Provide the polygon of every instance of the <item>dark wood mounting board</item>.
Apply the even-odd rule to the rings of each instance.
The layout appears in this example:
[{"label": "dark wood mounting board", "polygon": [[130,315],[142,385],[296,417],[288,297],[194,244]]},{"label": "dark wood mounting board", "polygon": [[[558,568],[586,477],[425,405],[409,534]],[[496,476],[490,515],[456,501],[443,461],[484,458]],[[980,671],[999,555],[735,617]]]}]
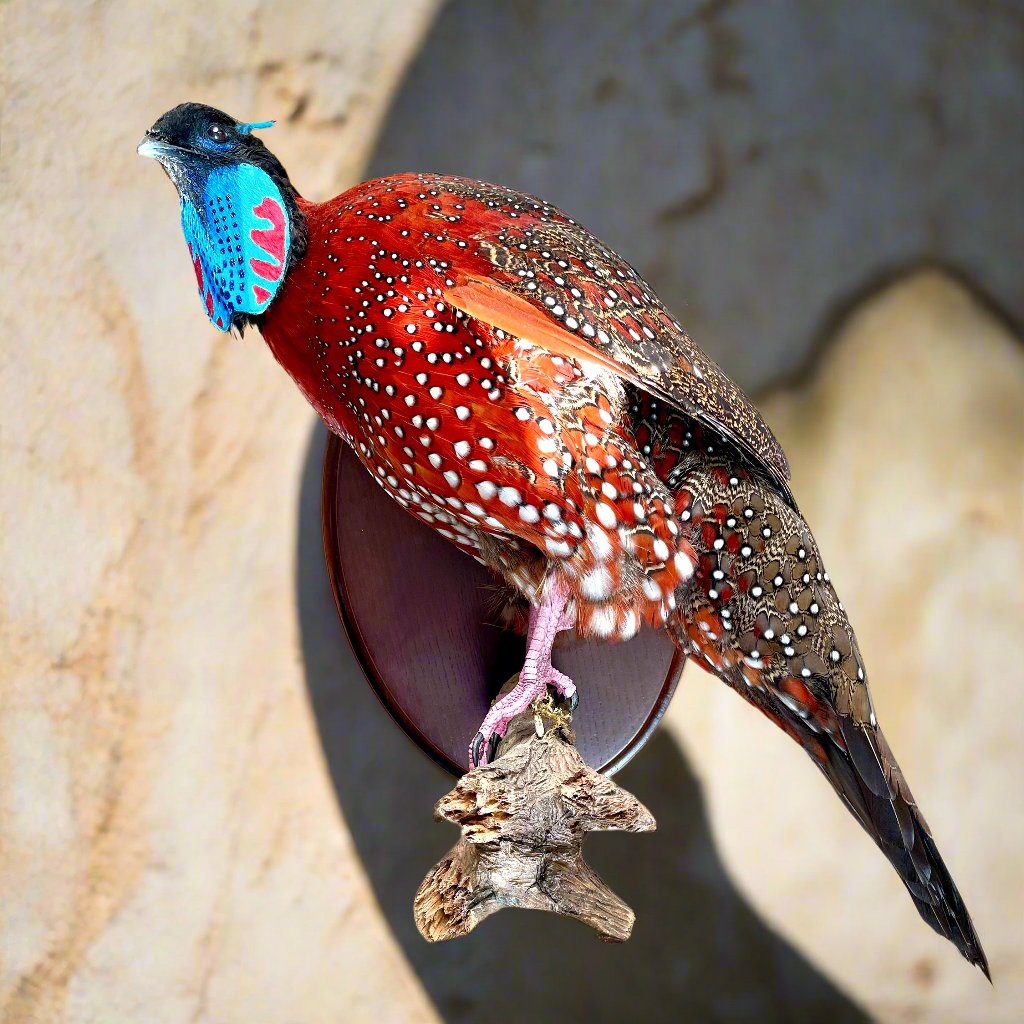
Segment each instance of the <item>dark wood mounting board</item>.
[{"label": "dark wood mounting board", "polygon": [[[525,640],[495,625],[495,587],[489,572],[410,515],[385,494],[338,436],[331,435],[325,453],[322,499],[324,546],[331,583],[343,627],[371,686],[398,724],[432,759],[457,776],[468,770],[467,748],[497,691],[521,665]],[[564,633],[556,646],[554,663],[580,686],[580,703],[572,721],[578,748],[588,764],[609,775],[624,765],[644,744],[668,705],[684,663],[666,635],[646,630],[627,644],[588,642]]]}]

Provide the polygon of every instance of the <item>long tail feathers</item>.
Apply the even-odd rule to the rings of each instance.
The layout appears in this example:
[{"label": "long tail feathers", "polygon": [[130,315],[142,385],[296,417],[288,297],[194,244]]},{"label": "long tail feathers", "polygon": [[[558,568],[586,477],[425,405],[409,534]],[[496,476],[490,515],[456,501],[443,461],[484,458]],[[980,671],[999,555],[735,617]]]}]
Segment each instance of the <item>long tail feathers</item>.
[{"label": "long tail feathers", "polygon": [[633,410],[637,439],[660,475],[673,489],[680,525],[698,555],[693,578],[677,592],[678,610],[668,626],[679,647],[743,696],[801,744],[896,869],[925,921],[990,978],[988,964],[966,907],[945,866],[902,773],[877,725],[855,636],[808,527],[787,495],[715,431],[639,392]]},{"label": "long tail feathers", "polygon": [[782,703],[740,687],[733,687],[802,745],[827,778],[841,799],[893,865],[910,894],[921,916],[934,930],[952,942],[969,962],[979,967],[991,982],[988,962],[966,906],[941,857],[926,822],[917,807],[905,779],[880,729],[858,725],[850,716],[838,716],[839,734],[835,739],[808,728],[807,723]]},{"label": "long tail feathers", "polygon": [[828,763],[820,765],[837,792],[896,869],[909,892],[922,918],[936,931],[951,941],[969,962],[978,966],[991,982],[988,963],[969,913],[940,855],[926,822],[918,810],[904,778],[880,730],[861,728],[849,718],[840,718],[840,725],[846,752],[833,742],[824,743]]}]

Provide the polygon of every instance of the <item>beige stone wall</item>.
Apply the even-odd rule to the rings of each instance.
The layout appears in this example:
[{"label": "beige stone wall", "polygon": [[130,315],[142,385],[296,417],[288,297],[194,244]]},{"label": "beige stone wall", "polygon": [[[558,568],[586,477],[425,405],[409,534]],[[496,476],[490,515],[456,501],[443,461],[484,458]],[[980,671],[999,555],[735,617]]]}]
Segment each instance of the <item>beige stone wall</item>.
[{"label": "beige stone wall", "polygon": [[253,1022],[428,1021],[435,1017],[381,920],[330,789],[306,699],[297,633],[294,568],[297,491],[313,414],[253,334],[238,342],[205,328],[183,246],[173,190],[157,166],[136,156],[135,143],[160,112],[185,99],[202,99],[249,119],[280,118],[273,145],[307,194],[326,197],[357,180],[387,100],[435,7],[432,2],[373,3],[312,0],[300,6],[257,0],[233,4],[112,2],[89,4],[14,1],[3,5],[2,217],[7,241],[0,312],[0,839],[0,1019],[6,1022]]},{"label": "beige stone wall", "polygon": [[749,900],[778,930],[882,1021],[1012,1023],[1024,1016],[1024,831],[1019,791],[1024,769],[1018,700],[1024,685],[1021,646],[1024,636],[1024,540],[1024,347],[958,285],[934,272],[898,284],[860,307],[802,384],[771,396],[761,404],[791,458],[796,494],[859,637],[881,722],[963,894],[990,959],[994,989],[923,924],[895,874],[796,745],[700,670],[690,665],[667,717],[702,779],[722,856]]},{"label": "beige stone wall", "polygon": [[[387,99],[435,6],[429,2],[364,3],[312,0],[299,8],[268,2],[75,5],[17,0],[0,6],[4,51],[0,199],[8,244],[0,325],[0,1018],[6,1022],[427,1022],[438,1018],[380,915],[327,777],[305,690],[295,602],[296,500],[312,414],[253,334],[238,342],[207,329],[200,313],[168,182],[133,146],[158,113],[184,98],[203,99],[246,117],[281,119],[272,144],[311,198],[331,194],[358,178]],[[794,461],[796,488],[859,631],[883,721],[977,919],[999,986],[992,992],[921,924],[893,874],[796,749],[724,689],[691,670],[668,717],[702,773],[722,852],[742,889],[772,924],[883,1021],[1014,1021],[1021,1006],[1024,836],[1014,788],[1024,768],[1017,710],[1024,609],[1020,593],[1024,350],[955,286],[931,275],[870,301],[802,386],[775,395],[765,407]]]}]

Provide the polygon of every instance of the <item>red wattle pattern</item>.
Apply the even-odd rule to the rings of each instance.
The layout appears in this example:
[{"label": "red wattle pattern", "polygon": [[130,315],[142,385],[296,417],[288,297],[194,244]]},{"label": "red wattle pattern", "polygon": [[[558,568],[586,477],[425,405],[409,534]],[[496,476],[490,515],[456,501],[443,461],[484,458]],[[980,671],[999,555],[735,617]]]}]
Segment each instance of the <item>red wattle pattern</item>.
[{"label": "red wattle pattern", "polygon": [[257,275],[266,280],[276,282],[282,275],[284,264],[285,226],[285,215],[280,203],[270,197],[264,197],[262,201],[252,209],[255,215],[271,222],[272,227],[268,229],[251,229],[250,234],[251,240],[275,260],[276,264],[254,258],[250,258],[250,266]]},{"label": "red wattle pattern", "polygon": [[201,295],[204,294],[205,286],[204,277],[200,258],[195,254],[191,242],[188,246],[190,257],[191,257],[199,291]]}]

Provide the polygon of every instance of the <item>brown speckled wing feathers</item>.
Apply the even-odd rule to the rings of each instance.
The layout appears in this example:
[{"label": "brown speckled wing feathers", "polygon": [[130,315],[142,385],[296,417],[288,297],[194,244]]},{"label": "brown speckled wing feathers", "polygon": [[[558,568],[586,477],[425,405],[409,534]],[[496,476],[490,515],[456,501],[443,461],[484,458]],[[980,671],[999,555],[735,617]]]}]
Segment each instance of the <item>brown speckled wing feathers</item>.
[{"label": "brown speckled wing feathers", "polygon": [[789,497],[789,466],[782,448],[750,399],[694,342],[634,268],[583,227],[551,205],[510,189],[451,178],[438,178],[438,192],[486,202],[494,215],[472,237],[485,261],[479,272],[541,313],[553,327],[573,338],[575,346],[588,348],[617,364],[625,377],[721,432],[764,469]]}]

